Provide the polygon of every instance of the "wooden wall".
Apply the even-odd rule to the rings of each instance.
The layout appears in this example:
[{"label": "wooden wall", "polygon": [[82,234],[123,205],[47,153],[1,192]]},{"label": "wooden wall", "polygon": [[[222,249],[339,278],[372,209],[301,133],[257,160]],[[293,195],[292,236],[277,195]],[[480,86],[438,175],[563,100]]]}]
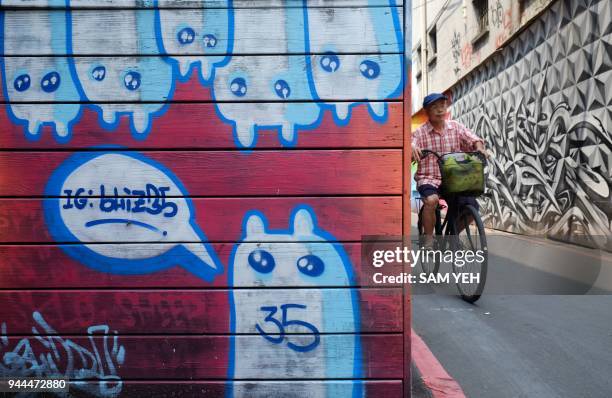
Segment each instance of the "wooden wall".
[{"label": "wooden wall", "polygon": [[403,3],[398,0],[182,0],[178,1],[116,0],[3,0],[2,4],[2,103],[0,119],[0,376],[63,376],[79,382],[71,386],[72,396],[134,397],[201,396],[396,397],[408,395],[409,301],[401,286],[375,286],[372,281],[373,269],[360,261],[362,235],[401,235],[403,226],[404,146],[405,123],[404,84]]}]

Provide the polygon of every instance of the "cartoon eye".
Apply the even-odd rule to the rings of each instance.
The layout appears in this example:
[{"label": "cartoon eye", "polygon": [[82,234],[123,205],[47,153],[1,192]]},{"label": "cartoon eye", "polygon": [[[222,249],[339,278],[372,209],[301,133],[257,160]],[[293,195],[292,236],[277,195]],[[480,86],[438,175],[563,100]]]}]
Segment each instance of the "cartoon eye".
[{"label": "cartoon eye", "polygon": [[235,95],[239,97],[242,97],[246,95],[247,91],[247,86],[246,82],[244,78],[239,77],[232,80],[230,87],[231,92]]},{"label": "cartoon eye", "polygon": [[14,81],[14,87],[18,92],[22,92],[27,90],[30,86],[30,82],[31,80],[29,75],[27,74],[24,74],[17,76]]},{"label": "cartoon eye", "polygon": [[212,48],[214,48],[215,47],[217,43],[217,38],[213,35],[211,34],[207,34],[203,36],[203,40],[205,47]]},{"label": "cartoon eye", "polygon": [[255,250],[248,255],[248,261],[251,266],[255,270],[260,273],[269,273],[273,270],[275,266],[275,262],[273,256],[268,252],[264,250]]},{"label": "cartoon eye", "polygon": [[306,275],[313,277],[319,276],[323,273],[324,269],[324,264],[322,260],[318,256],[314,255],[306,255],[297,259],[297,266],[300,272]]},{"label": "cartoon eye", "polygon": [[195,39],[195,32],[192,28],[188,27],[186,27],[182,29],[177,33],[177,40],[181,45],[185,45],[193,43]]},{"label": "cartoon eye", "polygon": [[59,73],[53,71],[48,73],[42,78],[41,83],[41,87],[44,92],[50,93],[56,91],[59,87],[61,79]]},{"label": "cartoon eye", "polygon": [[360,69],[361,73],[365,78],[369,79],[373,79],[377,78],[380,74],[380,66],[376,62],[368,60],[364,60],[360,65]]},{"label": "cartoon eye", "polygon": [[323,70],[327,72],[332,73],[339,69],[340,65],[340,61],[338,57],[338,56],[333,53],[326,53],[320,60],[320,65]]},{"label": "cartoon eye", "polygon": [[274,86],[275,91],[278,97],[285,99],[289,98],[291,91],[289,84],[284,80],[277,80]]},{"label": "cartoon eye", "polygon": [[97,81],[103,81],[105,78],[106,72],[106,68],[103,66],[98,66],[94,68],[93,69],[91,73],[93,79]]},{"label": "cartoon eye", "polygon": [[124,80],[124,84],[127,89],[131,91],[137,90],[140,87],[141,83],[141,74],[135,71],[130,71],[125,75]]}]

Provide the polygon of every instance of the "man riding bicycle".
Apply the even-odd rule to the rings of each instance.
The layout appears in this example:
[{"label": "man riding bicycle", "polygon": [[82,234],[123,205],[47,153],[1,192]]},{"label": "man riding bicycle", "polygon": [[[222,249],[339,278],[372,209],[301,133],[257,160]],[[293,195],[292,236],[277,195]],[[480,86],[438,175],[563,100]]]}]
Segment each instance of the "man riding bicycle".
[{"label": "man riding bicycle", "polygon": [[[435,212],[438,206],[440,198],[441,173],[435,156],[423,156],[422,150],[429,150],[441,154],[455,152],[478,151],[488,158],[483,140],[471,132],[467,127],[453,120],[445,120],[450,101],[444,94],[434,93],[424,97],[423,106],[429,120],[417,129],[412,136],[412,158],[419,162],[417,171],[414,177],[417,183],[417,189],[423,201],[422,223],[425,236],[425,246],[431,246],[433,239],[434,227],[436,220]],[[450,212],[458,205],[470,204],[478,210],[478,205],[474,197],[459,197],[451,198],[448,204]]]}]

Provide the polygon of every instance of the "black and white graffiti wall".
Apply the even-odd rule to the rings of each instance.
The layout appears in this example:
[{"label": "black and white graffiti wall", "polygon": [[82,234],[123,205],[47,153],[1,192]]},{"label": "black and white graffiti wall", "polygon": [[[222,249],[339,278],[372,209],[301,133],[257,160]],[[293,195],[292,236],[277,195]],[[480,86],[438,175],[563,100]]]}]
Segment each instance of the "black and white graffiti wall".
[{"label": "black and white graffiti wall", "polygon": [[492,153],[492,159],[488,168],[488,188],[491,195],[481,200],[486,222],[490,227],[512,232],[543,235],[612,250],[612,93],[612,4],[607,0],[559,0],[514,40],[453,89],[453,116],[485,138]]}]

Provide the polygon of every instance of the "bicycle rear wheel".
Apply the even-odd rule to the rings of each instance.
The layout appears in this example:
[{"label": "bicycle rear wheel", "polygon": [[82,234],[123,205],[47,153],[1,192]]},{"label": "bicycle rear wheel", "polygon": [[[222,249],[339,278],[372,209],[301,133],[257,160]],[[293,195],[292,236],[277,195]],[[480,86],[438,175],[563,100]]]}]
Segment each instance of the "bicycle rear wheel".
[{"label": "bicycle rear wheel", "polygon": [[[481,296],[485,286],[488,266],[488,250],[485,230],[479,213],[473,205],[464,205],[459,209],[458,214],[453,224],[453,244],[454,251],[462,250],[475,252],[474,261],[467,261],[462,265],[458,263],[457,259],[452,263],[453,272],[457,274],[461,273],[475,276],[474,277],[460,280],[456,284],[462,299],[468,302],[472,303],[478,300]],[[457,231],[460,225],[465,226],[461,231]],[[477,253],[482,250],[480,257]]]}]

